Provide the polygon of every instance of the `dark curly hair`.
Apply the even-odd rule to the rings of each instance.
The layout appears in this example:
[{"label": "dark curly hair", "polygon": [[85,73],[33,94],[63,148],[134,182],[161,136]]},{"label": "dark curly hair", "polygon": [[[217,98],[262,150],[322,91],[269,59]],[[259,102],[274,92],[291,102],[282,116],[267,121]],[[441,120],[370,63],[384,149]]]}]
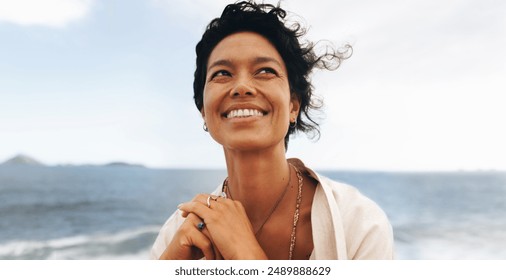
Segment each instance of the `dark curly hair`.
[{"label": "dark curly hair", "polygon": [[308,133],[319,136],[319,125],[311,116],[312,111],[321,108],[322,104],[321,100],[313,95],[313,89],[310,79],[310,74],[314,68],[333,70],[339,66],[342,60],[348,58],[351,54],[351,46],[347,45],[345,51],[341,52],[328,45],[323,55],[316,55],[314,49],[315,44],[311,42],[300,43],[299,39],[307,32],[298,22],[288,26],[285,19],[287,12],[279,7],[269,4],[258,4],[252,1],[243,1],[226,6],[221,16],[211,21],[201,39],[196,46],[196,67],[193,86],[195,104],[200,112],[203,106],[203,91],[205,85],[208,59],[212,51],[219,42],[226,37],[237,32],[248,31],[257,33],[268,39],[274,46],[281,56],[286,66],[287,70],[289,85],[292,97],[296,97],[300,102],[300,109],[295,126],[291,124],[285,137],[285,150],[288,146],[289,136],[297,131]]}]

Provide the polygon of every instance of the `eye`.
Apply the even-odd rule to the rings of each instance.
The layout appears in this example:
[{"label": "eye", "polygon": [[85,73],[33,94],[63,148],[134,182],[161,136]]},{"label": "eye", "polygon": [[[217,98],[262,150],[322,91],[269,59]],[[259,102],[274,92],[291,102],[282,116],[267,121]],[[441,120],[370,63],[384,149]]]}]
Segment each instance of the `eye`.
[{"label": "eye", "polygon": [[225,70],[219,70],[215,72],[211,75],[210,80],[214,80],[213,79],[222,77],[231,76],[230,72],[229,72]]},{"label": "eye", "polygon": [[268,67],[266,67],[261,69],[256,73],[261,75],[270,74],[277,75],[277,71],[272,68]]}]

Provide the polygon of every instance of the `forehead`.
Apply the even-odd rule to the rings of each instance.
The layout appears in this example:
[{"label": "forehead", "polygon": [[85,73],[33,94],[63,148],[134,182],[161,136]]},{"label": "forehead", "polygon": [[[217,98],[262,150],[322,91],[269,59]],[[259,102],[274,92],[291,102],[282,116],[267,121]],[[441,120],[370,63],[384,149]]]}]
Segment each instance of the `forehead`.
[{"label": "forehead", "polygon": [[284,62],[281,56],[272,43],[266,38],[258,33],[250,32],[239,32],[230,35],[221,40],[212,51],[208,59],[208,66],[213,64],[213,62],[220,60],[226,60],[239,62],[256,60],[260,57],[267,57],[276,60],[279,64],[284,66]]}]

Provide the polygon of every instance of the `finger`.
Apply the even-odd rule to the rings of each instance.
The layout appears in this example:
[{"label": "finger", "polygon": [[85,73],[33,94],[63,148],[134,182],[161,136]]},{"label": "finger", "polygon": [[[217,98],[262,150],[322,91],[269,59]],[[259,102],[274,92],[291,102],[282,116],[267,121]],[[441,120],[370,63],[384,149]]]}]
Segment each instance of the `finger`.
[{"label": "finger", "polygon": [[[211,260],[215,259],[215,252],[214,245],[205,225],[201,219],[196,215],[192,213],[189,213],[187,219],[188,222],[190,222],[193,228],[192,233],[194,233],[196,237],[195,241],[194,246],[200,249],[204,255],[205,259]],[[204,226],[201,230],[198,225],[202,223]],[[199,233],[195,233],[195,230],[198,232]]]},{"label": "finger", "polygon": [[213,251],[214,253],[215,260],[218,260],[223,259],[223,258],[213,239],[210,233],[207,228],[204,228],[202,231],[202,233],[208,237],[212,244]]},{"label": "finger", "polygon": [[[193,213],[200,217],[202,219],[208,224],[210,222],[206,220],[210,217],[213,208],[212,207],[210,208],[206,205],[202,203],[198,202],[188,202],[179,205],[179,210],[180,210],[187,213]],[[215,207],[219,206],[220,205],[215,205]]]},{"label": "finger", "polygon": [[[180,209],[179,209],[181,213],[181,215],[183,218],[187,218],[190,213],[185,211],[183,211]],[[180,207],[179,205],[178,208]]]},{"label": "finger", "polygon": [[224,259],[220,252],[217,248],[216,246],[212,246],[215,248],[214,254],[215,252],[215,260],[222,260]]},{"label": "finger", "polygon": [[[211,208],[211,204],[215,204],[216,201],[217,203],[218,198],[223,198],[221,197],[209,194],[206,194],[202,193],[195,196],[190,202],[197,202],[201,203],[209,208]],[[183,210],[182,211],[181,206],[186,203],[181,203],[183,204],[179,204],[177,207],[181,212],[181,216],[185,218],[187,217],[189,212]]]},{"label": "finger", "polygon": [[197,195],[190,201],[193,202],[200,202],[204,204],[205,205],[207,205],[207,203],[208,197],[211,203],[214,199],[215,201],[216,196],[211,194],[205,193],[201,193]]},{"label": "finger", "polygon": [[210,239],[209,236],[209,234],[207,230],[205,222],[199,217],[196,214],[192,213],[188,213],[186,220],[191,224],[192,228],[195,228],[203,234],[208,238]]},{"label": "finger", "polygon": [[172,240],[164,252],[160,257],[160,259],[176,259],[180,260],[187,259],[200,259],[204,257],[208,259],[215,259],[213,245],[209,239],[205,235],[200,232],[191,224],[187,223],[182,230],[177,232],[179,233]]},{"label": "finger", "polygon": [[[207,224],[204,228],[200,229],[201,233],[205,235],[211,242],[214,254],[215,259],[223,259],[223,258],[212,237],[208,229]],[[201,218],[194,213],[188,212],[187,220],[192,221],[192,223],[198,230],[199,226],[199,222],[200,224],[202,222]]]},{"label": "finger", "polygon": [[207,260],[213,260],[215,259],[215,255],[213,247],[211,241],[207,238],[205,238],[203,234],[195,236],[192,242],[194,246],[201,250]]}]

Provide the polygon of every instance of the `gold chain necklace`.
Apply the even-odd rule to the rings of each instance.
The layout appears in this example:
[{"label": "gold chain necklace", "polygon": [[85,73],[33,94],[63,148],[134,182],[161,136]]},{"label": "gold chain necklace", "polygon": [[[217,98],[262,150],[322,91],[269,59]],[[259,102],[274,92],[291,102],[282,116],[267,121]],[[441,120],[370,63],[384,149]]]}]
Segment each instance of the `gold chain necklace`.
[{"label": "gold chain necklace", "polygon": [[[260,233],[263,228],[263,227],[270,218],[277,208],[287,192],[291,182],[291,168],[289,171],[289,179],[287,184],[282,194],[280,195],[267,216],[257,230],[254,231],[256,237]],[[230,197],[230,199],[233,199],[230,188],[228,186],[228,177],[224,182],[222,190],[223,192],[228,193],[228,197]]]},{"label": "gold chain necklace", "polygon": [[[293,251],[295,247],[296,241],[296,228],[298,223],[299,217],[300,207],[302,196],[302,192],[303,178],[299,170],[293,165],[290,162],[289,165],[295,169],[298,180],[298,192],[296,200],[296,207],[293,218],[293,225],[290,240],[289,255],[288,259],[292,260],[293,255]],[[290,168],[289,178],[288,182],[283,192],[278,199],[271,209],[269,213],[259,228],[254,232],[256,237],[261,231],[266,223],[275,211],[285,195],[291,182],[291,170]],[[231,199],[233,199],[230,188],[228,186],[228,177],[223,181],[222,191],[222,195]]]},{"label": "gold chain necklace", "polygon": [[293,255],[293,251],[295,247],[296,241],[296,228],[298,223],[300,210],[300,206],[302,198],[302,194],[303,178],[300,172],[296,167],[292,165],[296,172],[296,174],[298,178],[298,192],[296,200],[296,208],[294,213],[293,222],[292,232],[291,234],[290,241],[289,260],[292,260]]}]

